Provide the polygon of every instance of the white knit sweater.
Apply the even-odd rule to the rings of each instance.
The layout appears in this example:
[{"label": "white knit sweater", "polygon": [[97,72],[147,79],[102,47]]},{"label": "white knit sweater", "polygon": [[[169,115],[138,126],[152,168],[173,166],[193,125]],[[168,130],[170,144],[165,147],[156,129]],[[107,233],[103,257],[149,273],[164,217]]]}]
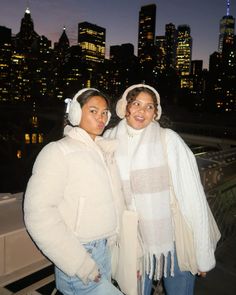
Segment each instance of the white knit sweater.
[{"label": "white knit sweater", "polygon": [[201,181],[199,172],[195,157],[193,153],[178,134],[168,128],[166,131],[166,141],[168,160],[175,193],[176,197],[177,197],[182,214],[186,217],[186,220],[191,227],[194,235],[194,241],[196,253],[195,252],[199,271],[206,272],[214,268],[216,262],[214,253],[216,245],[212,243],[209,231],[208,212],[207,207],[208,205],[203,187]]}]

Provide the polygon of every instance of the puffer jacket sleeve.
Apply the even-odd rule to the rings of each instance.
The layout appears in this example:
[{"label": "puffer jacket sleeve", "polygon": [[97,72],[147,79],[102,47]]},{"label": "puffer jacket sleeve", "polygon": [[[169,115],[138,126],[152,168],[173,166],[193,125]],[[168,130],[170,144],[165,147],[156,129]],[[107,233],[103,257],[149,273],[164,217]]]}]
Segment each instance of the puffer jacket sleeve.
[{"label": "puffer jacket sleeve", "polygon": [[24,204],[24,218],[26,227],[29,233],[39,248],[57,267],[70,276],[77,275],[85,282],[89,279],[93,279],[98,272],[97,266],[73,232],[65,223],[58,209],[59,205],[62,201],[67,179],[67,172],[65,158],[57,143],[53,142],[44,147],[39,154],[35,162],[32,175],[28,183],[25,195]]},{"label": "puffer jacket sleeve", "polygon": [[186,220],[193,230],[196,255],[197,262],[199,271],[205,272],[211,270],[215,265],[215,257],[214,253],[216,244],[211,241],[210,234],[208,209],[208,205],[201,181],[199,172],[195,157],[190,149],[178,134],[168,128],[166,131],[166,140],[168,160],[171,176],[176,197],[177,197],[182,213],[185,216]]}]

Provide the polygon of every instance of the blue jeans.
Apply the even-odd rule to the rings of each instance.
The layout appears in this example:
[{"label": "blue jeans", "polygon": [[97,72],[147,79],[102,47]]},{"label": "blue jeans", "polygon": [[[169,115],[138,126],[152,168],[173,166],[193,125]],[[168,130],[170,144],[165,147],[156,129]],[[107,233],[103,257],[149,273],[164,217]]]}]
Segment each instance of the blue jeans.
[{"label": "blue jeans", "polygon": [[[190,273],[191,272],[185,271],[180,271],[178,264],[176,253],[176,252],[174,254],[174,277],[170,276],[170,274],[167,274],[167,278],[163,277],[164,288],[165,288],[166,295],[193,295],[194,293],[195,276]],[[144,289],[144,295],[150,295],[152,290],[152,280],[148,278],[148,275],[145,276]],[[170,268],[170,254],[169,254],[167,262],[167,270],[171,269]]]},{"label": "blue jeans", "polygon": [[93,295],[119,295],[123,294],[111,283],[111,272],[110,251],[108,247],[105,239],[103,240],[99,240],[88,243],[84,245],[86,249],[91,255],[96,262],[100,271],[101,277],[100,281],[98,283],[91,281],[88,282],[88,284],[84,284],[77,276],[69,276],[56,267],[55,268],[56,287],[59,291],[65,295],[88,295],[86,294]]}]

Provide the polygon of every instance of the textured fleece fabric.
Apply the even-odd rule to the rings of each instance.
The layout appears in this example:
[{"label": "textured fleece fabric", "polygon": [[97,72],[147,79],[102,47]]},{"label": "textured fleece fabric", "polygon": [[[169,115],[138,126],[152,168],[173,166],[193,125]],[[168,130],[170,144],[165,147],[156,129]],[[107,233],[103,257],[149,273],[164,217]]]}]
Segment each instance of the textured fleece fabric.
[{"label": "textured fleece fabric", "polygon": [[117,170],[113,158],[115,142],[97,137],[94,142],[82,128],[75,127],[70,129],[68,133],[63,139],[46,145],[39,154],[35,162],[32,175],[28,183],[25,195],[24,208],[25,223],[28,231],[39,248],[55,265],[68,275],[72,276],[76,275],[84,281],[94,278],[98,272],[95,262],[90,256],[82,244],[92,241],[105,238],[114,238],[119,230],[119,216],[122,210],[121,186],[119,182]]}]

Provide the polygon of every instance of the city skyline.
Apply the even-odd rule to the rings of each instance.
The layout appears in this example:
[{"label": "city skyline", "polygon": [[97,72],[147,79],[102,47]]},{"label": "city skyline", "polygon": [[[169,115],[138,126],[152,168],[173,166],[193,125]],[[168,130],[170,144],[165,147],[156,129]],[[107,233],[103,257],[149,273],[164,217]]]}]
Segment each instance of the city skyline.
[{"label": "city skyline", "polygon": [[[219,30],[220,19],[226,14],[226,0],[211,0],[206,3],[204,0],[194,1],[181,0],[175,1],[169,1],[125,0],[117,1],[102,0],[98,1],[92,0],[33,0],[29,1],[23,0],[2,0],[0,13],[1,25],[12,29],[13,36],[20,31],[20,24],[25,12],[25,8],[29,7],[34,24],[35,31],[40,35],[46,36],[52,43],[57,42],[63,31],[65,25],[67,34],[70,40],[70,45],[77,44],[78,28],[78,23],[85,21],[98,25],[106,29],[106,44],[107,58],[109,54],[109,49],[111,45],[118,45],[126,43],[130,43],[134,45],[135,49],[135,54],[137,54],[138,31],[138,20],[139,12],[142,6],[150,4],[156,4],[157,8],[156,17],[156,35],[165,35],[165,24],[172,23],[176,26],[183,24],[189,25],[191,29],[191,35],[193,39],[193,49],[192,60],[202,59],[204,63],[204,68],[208,68],[209,59],[209,55],[218,50]],[[230,14],[235,17],[236,7],[236,0],[230,2]]]}]

